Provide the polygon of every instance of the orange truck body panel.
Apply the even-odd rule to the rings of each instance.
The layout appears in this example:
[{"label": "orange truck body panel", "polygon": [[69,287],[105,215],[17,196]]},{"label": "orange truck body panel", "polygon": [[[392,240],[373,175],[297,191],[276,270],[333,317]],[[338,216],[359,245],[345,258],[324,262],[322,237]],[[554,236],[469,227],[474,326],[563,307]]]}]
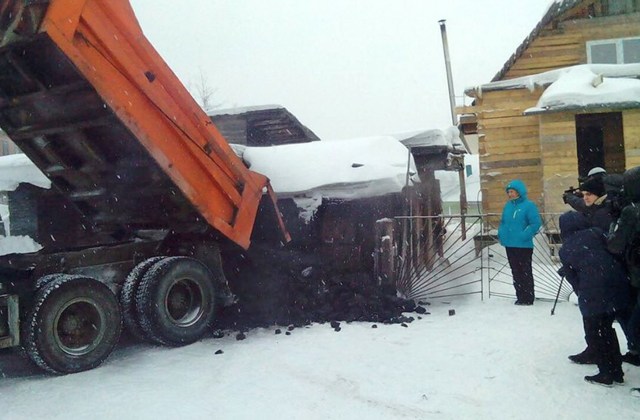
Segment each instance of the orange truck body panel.
[{"label": "orange truck body panel", "polygon": [[[166,209],[155,209],[159,216],[172,217],[171,208],[185,208],[185,198],[195,210],[196,217],[187,210],[182,211],[184,220],[201,217],[211,226],[238,245],[247,248],[263,192],[277,205],[267,178],[246,168],[208,117],[144,36],[128,0],[12,0],[0,2],[1,50],[11,50],[0,63],[0,73],[5,68],[15,68],[21,91],[7,94],[4,99],[5,107],[0,113],[0,124],[21,148],[60,189],[79,202],[79,208],[94,218],[95,224],[117,222],[117,218],[145,210],[134,198],[155,182],[161,186],[169,185],[172,197],[160,192],[149,196],[153,203],[168,203]],[[146,185],[119,185],[112,178],[121,179],[133,170]],[[55,57],[55,66],[38,68],[43,57]],[[65,163],[65,150],[75,150],[77,160]],[[73,94],[87,102],[80,111],[73,102]],[[88,199],[106,192],[110,208],[100,202],[101,198]],[[44,110],[45,106],[63,107],[61,113]],[[91,180],[83,186],[78,174],[85,174]],[[155,166],[160,169],[147,174],[144,166]],[[280,226],[286,239],[288,235],[280,219]],[[171,181],[161,181],[159,173],[163,174]],[[104,113],[96,104],[102,100]],[[38,104],[34,98],[39,95],[43,98]],[[145,153],[154,163],[146,161]],[[66,125],[58,121],[69,119]],[[102,125],[96,121],[109,120]]]}]

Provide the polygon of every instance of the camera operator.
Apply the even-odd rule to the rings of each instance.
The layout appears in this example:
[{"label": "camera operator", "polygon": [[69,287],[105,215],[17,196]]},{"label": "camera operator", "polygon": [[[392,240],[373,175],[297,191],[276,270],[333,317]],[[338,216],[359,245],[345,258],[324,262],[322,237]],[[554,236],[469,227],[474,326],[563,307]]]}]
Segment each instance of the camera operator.
[{"label": "camera operator", "polygon": [[623,356],[623,361],[640,367],[640,294],[638,290],[640,286],[640,166],[625,171],[623,175],[623,196],[629,204],[625,205],[622,209],[616,223],[612,227],[607,240],[608,250],[614,254],[623,255],[630,278],[630,282],[637,296],[635,300],[636,302],[626,326],[627,337],[629,352]]},{"label": "camera operator", "polygon": [[[572,205],[573,208],[586,217],[586,221],[590,227],[598,228],[600,233],[608,232],[614,219],[611,209],[611,205],[607,198],[603,176],[597,175],[588,178],[581,183],[580,188],[582,196],[581,205]],[[585,340],[587,343],[587,348],[581,352],[567,357],[573,362],[579,364],[593,364],[598,360],[600,351],[599,351],[591,345],[593,341],[588,339],[589,333],[593,329],[583,317],[583,325],[585,333]],[[625,311],[620,309],[616,311],[618,317],[626,320]]]},{"label": "camera operator", "polygon": [[[583,193],[581,192],[581,188],[575,188],[571,187],[565,191],[562,197],[564,203],[569,205],[575,210],[583,213],[587,211],[587,206],[583,198]],[[606,170],[600,167],[593,167],[588,173],[586,178],[579,177],[579,181],[581,185],[588,181],[595,179],[603,179],[607,175]],[[608,228],[604,231],[608,231]]]}]

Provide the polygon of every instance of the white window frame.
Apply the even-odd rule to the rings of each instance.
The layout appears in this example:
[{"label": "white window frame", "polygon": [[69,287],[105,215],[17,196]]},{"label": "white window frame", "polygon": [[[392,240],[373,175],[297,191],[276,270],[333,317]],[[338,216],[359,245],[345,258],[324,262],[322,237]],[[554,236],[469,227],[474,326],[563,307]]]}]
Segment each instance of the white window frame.
[{"label": "white window frame", "polygon": [[599,40],[587,41],[586,45],[587,51],[587,62],[592,65],[591,51],[591,47],[595,45],[615,44],[616,48],[616,64],[625,64],[624,61],[623,41],[632,40],[640,40],[640,37],[629,37],[627,38],[620,38],[603,40]]}]

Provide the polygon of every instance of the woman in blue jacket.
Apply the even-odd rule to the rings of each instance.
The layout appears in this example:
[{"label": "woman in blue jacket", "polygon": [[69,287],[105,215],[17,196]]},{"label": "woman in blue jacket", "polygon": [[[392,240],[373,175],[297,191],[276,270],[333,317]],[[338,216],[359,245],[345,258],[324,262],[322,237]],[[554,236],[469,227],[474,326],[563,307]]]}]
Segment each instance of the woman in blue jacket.
[{"label": "woman in blue jacket", "polygon": [[534,282],[532,270],[533,238],[541,226],[541,219],[536,205],[527,198],[527,190],[525,184],[520,180],[512,180],[505,188],[509,199],[503,209],[502,216],[498,232],[498,237],[501,245],[505,247],[512,275],[517,299],[515,305],[532,305],[534,301]]}]

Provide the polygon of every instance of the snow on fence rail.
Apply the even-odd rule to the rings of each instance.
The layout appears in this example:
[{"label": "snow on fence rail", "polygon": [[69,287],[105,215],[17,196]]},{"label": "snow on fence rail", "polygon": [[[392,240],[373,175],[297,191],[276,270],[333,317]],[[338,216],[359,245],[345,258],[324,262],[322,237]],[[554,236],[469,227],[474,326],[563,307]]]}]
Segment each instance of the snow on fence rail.
[{"label": "snow on fence rail", "polygon": [[[494,214],[474,215],[420,216],[402,216],[394,218],[396,251],[394,275],[397,289],[404,297],[419,300],[444,298],[454,296],[477,294],[481,299],[495,297],[515,298],[510,269],[504,248],[497,242],[497,230],[500,215]],[[561,284],[561,279],[557,272],[560,266],[558,253],[561,243],[557,221],[559,214],[542,213],[543,225],[534,239],[533,270],[536,299],[554,300]],[[563,282],[558,298],[567,300],[572,291],[567,282]]]}]

